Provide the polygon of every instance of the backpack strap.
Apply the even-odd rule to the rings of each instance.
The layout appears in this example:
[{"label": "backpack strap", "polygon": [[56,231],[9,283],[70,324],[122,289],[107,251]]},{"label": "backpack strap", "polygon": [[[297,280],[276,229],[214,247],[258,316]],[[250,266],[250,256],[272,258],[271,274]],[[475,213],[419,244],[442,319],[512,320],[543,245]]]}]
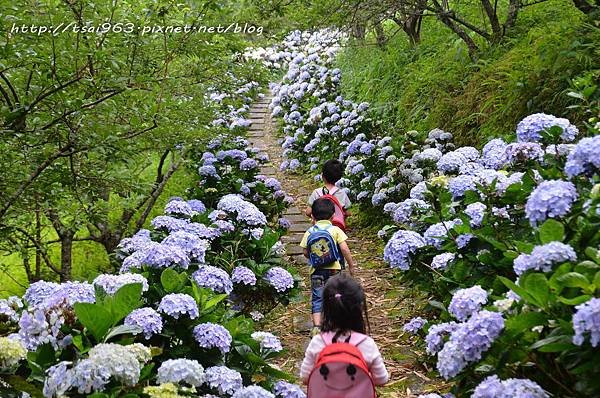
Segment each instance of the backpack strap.
[{"label": "backpack strap", "polygon": [[[352,344],[356,347],[366,340],[368,336],[364,334],[352,331],[348,337],[341,342]],[[341,341],[332,341],[336,334],[333,332],[325,332],[320,334],[321,338],[326,346],[332,344],[340,342]]]}]

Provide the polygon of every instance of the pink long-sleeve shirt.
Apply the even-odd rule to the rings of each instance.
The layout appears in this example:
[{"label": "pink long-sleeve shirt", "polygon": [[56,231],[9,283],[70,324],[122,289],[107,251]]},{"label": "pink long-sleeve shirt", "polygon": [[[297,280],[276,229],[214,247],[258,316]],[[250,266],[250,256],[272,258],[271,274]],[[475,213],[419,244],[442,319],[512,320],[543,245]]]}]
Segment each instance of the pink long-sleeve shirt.
[{"label": "pink long-sleeve shirt", "polygon": [[[361,351],[375,384],[380,385],[387,383],[389,376],[382,357],[376,344],[371,337],[366,336],[356,347]],[[326,345],[325,339],[330,342],[335,333],[333,332],[325,332],[325,333],[314,336],[307,347],[300,371],[300,376],[305,383],[307,383],[309,376],[315,365],[319,354]],[[339,337],[338,341],[343,341],[346,336]]]}]

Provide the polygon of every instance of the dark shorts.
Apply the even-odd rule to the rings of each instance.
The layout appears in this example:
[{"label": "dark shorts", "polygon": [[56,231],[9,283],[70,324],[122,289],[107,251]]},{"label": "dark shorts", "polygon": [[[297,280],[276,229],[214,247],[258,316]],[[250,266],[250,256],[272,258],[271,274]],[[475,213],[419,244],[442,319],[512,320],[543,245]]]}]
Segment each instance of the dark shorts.
[{"label": "dark shorts", "polygon": [[322,310],[323,294],[324,286],[328,279],[332,276],[339,274],[341,270],[331,270],[326,269],[322,270],[316,270],[311,276],[312,305],[312,313],[320,313]]}]

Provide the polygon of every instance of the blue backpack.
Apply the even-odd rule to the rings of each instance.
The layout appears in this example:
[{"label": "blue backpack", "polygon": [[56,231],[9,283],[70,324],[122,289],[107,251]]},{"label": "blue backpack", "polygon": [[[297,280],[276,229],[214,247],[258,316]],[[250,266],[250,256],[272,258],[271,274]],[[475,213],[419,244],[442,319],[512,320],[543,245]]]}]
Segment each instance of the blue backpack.
[{"label": "blue backpack", "polygon": [[315,225],[309,229],[309,236],[307,240],[307,247],[309,255],[309,262],[311,266],[317,269],[331,264],[339,260],[342,265],[343,263],[343,259],[340,253],[339,247],[332,236],[329,231],[334,225],[329,225],[323,229],[322,229]]}]

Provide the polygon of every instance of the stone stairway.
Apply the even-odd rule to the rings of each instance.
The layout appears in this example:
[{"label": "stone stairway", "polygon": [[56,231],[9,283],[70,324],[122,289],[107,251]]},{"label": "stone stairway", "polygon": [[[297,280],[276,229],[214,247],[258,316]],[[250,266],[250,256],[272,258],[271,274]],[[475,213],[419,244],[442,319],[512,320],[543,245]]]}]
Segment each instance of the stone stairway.
[{"label": "stone stairway", "polygon": [[[248,132],[248,138],[252,146],[257,148],[262,152],[266,152],[270,157],[271,161],[266,165],[261,168],[261,173],[269,177],[273,177],[278,178],[281,182],[281,176],[277,174],[277,165],[271,162],[277,158],[282,150],[271,132],[274,127],[268,107],[272,97],[266,95],[262,98],[259,98],[251,107],[248,117],[252,122]],[[299,244],[305,231],[311,226],[309,220],[298,206],[293,204],[286,212],[284,217],[291,221],[292,225],[287,234],[281,239],[286,245],[287,254],[296,262],[304,265],[306,262]]]}]

